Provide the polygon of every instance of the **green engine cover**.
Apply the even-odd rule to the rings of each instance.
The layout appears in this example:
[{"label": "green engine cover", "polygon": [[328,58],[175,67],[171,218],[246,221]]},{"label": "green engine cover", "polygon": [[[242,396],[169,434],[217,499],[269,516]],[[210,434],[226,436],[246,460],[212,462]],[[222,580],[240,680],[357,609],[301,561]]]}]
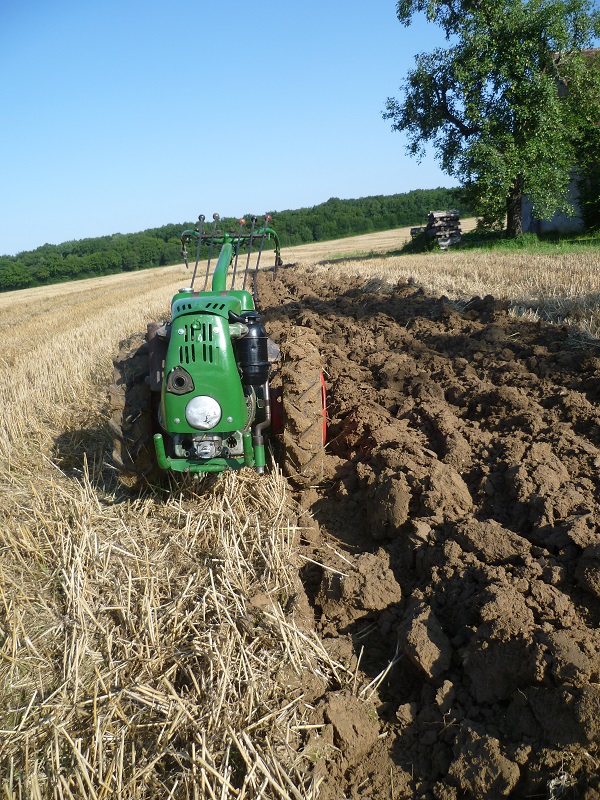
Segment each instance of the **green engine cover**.
[{"label": "green engine cover", "polygon": [[[165,362],[165,380],[163,386],[161,410],[161,422],[167,432],[175,434],[200,433],[199,429],[190,425],[186,419],[186,407],[191,399],[200,395],[211,397],[218,402],[221,409],[220,421],[210,431],[217,433],[240,430],[246,426],[248,419],[248,410],[234,353],[227,319],[215,314],[191,312],[180,316],[172,322],[171,336]],[[175,369],[184,389],[191,389],[182,393],[168,378]],[[192,380],[187,385],[181,380],[182,369]],[[175,391],[169,390],[170,385]]]},{"label": "green engine cover", "polygon": [[[172,302],[171,335],[165,363],[161,408],[161,420],[163,428],[169,433],[176,434],[200,433],[199,429],[186,422],[186,406],[192,398],[201,395],[210,397],[217,401],[221,409],[221,418],[217,425],[210,429],[214,434],[239,430],[247,426],[248,412],[239,372],[234,354],[229,323],[229,311],[239,316],[243,311],[253,309],[252,296],[246,291],[196,293],[184,290],[176,294]],[[169,377],[174,370],[184,370],[191,378],[191,389],[182,393],[169,390]]]}]

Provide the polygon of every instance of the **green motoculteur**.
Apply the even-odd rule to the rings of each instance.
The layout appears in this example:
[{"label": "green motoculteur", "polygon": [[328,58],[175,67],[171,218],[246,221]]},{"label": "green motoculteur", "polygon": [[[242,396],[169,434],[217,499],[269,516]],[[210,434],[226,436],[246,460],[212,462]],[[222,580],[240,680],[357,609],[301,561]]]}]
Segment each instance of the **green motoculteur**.
[{"label": "green motoculteur", "polygon": [[[264,243],[272,239],[275,246],[274,275],[281,264],[279,240],[267,216],[260,227],[253,216],[250,231],[244,233],[245,219],[234,234],[218,230],[219,215],[214,215],[210,232],[204,230],[205,217],[200,216],[198,228],[182,232],[182,254],[188,264],[187,247],[191,241],[197,243],[196,260],[190,287],[179,290],[172,299],[170,321],[149,324],[145,336],[138,334],[122,342],[111,389],[113,448],[113,460],[127,486],[156,482],[162,473],[202,473],[252,467],[262,474],[266,465],[265,440],[273,439],[288,475],[300,485],[315,483],[322,478],[325,429],[325,392],[316,336],[309,328],[296,327],[280,348],[269,339],[256,307],[259,267]],[[195,289],[202,245],[208,252],[203,289]],[[246,263],[237,273],[241,253]],[[211,274],[214,250],[219,253]],[[252,276],[252,292],[246,288]],[[274,377],[277,389],[270,388]]]}]

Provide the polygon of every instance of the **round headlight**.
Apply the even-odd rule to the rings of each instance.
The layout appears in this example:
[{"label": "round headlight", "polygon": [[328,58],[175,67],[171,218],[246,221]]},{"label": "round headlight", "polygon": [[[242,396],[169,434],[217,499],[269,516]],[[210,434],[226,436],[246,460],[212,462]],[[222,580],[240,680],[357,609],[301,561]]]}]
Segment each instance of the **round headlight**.
[{"label": "round headlight", "polygon": [[220,421],[222,412],[219,403],[213,398],[209,396],[196,396],[188,402],[185,413],[187,422],[191,426],[200,430],[209,430],[215,427]]}]

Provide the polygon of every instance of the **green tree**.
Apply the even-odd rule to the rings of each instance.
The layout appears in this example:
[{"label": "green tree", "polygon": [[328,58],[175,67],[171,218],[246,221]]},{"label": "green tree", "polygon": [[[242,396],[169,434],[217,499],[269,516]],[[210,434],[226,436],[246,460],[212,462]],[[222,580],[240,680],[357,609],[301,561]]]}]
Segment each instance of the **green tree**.
[{"label": "green tree", "polygon": [[508,233],[514,237],[522,232],[522,198],[530,197],[536,216],[547,220],[556,210],[571,211],[566,191],[576,162],[584,123],[576,109],[586,107],[588,116],[600,121],[600,81],[596,70],[592,80],[584,52],[600,33],[600,13],[590,0],[400,0],[397,5],[398,19],[407,27],[416,13],[423,12],[444,31],[450,45],[416,57],[415,67],[404,80],[402,100],[388,98],[384,118],[392,120],[392,128],[407,133],[409,153],[421,158],[430,142],[443,169],[464,184],[466,201],[490,224],[501,224],[506,214]]},{"label": "green tree", "polygon": [[579,82],[588,82],[588,92],[572,93],[573,112],[578,118],[580,135],[577,145],[579,204],[584,222],[588,228],[600,229],[600,119],[596,116],[594,107],[589,108],[587,104],[587,96],[589,92],[598,91],[598,76],[600,72],[600,49],[585,53],[585,60]]}]

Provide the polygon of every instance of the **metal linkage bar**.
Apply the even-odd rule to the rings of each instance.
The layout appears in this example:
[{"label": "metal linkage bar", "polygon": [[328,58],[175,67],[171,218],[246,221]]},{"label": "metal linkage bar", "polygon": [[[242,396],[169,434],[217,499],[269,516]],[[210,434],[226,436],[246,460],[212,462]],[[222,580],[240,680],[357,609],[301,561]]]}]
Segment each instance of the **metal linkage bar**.
[{"label": "metal linkage bar", "polygon": [[262,234],[260,238],[260,244],[253,276],[253,296],[255,305],[258,305],[258,275],[259,265],[265,240],[267,236],[266,230],[267,232],[268,225],[271,220],[271,215],[265,214]]},{"label": "metal linkage bar", "polygon": [[241,218],[239,221],[239,225],[236,244],[235,257],[232,280],[231,285],[231,290],[235,289],[235,283],[239,253],[243,226],[245,225],[245,219]]},{"label": "metal linkage bar", "polygon": [[255,228],[257,217],[253,215],[251,219],[252,225],[248,245],[248,250],[246,264],[245,268],[243,286],[243,290],[246,290],[246,285],[250,262]]},{"label": "metal linkage bar", "polygon": [[205,276],[205,280],[204,285],[202,291],[206,291],[210,272],[210,267],[212,256],[213,250],[214,240],[216,233],[216,229],[217,223],[220,218],[219,214],[215,213],[213,216],[213,224],[211,234],[207,264]]},{"label": "metal linkage bar", "polygon": [[[201,214],[198,218],[199,222],[198,235],[198,240],[197,249],[196,260],[192,277],[191,285],[192,289],[193,289],[200,257],[200,254],[203,231],[203,224],[205,220],[205,216]],[[187,267],[187,260],[186,265]]]}]

